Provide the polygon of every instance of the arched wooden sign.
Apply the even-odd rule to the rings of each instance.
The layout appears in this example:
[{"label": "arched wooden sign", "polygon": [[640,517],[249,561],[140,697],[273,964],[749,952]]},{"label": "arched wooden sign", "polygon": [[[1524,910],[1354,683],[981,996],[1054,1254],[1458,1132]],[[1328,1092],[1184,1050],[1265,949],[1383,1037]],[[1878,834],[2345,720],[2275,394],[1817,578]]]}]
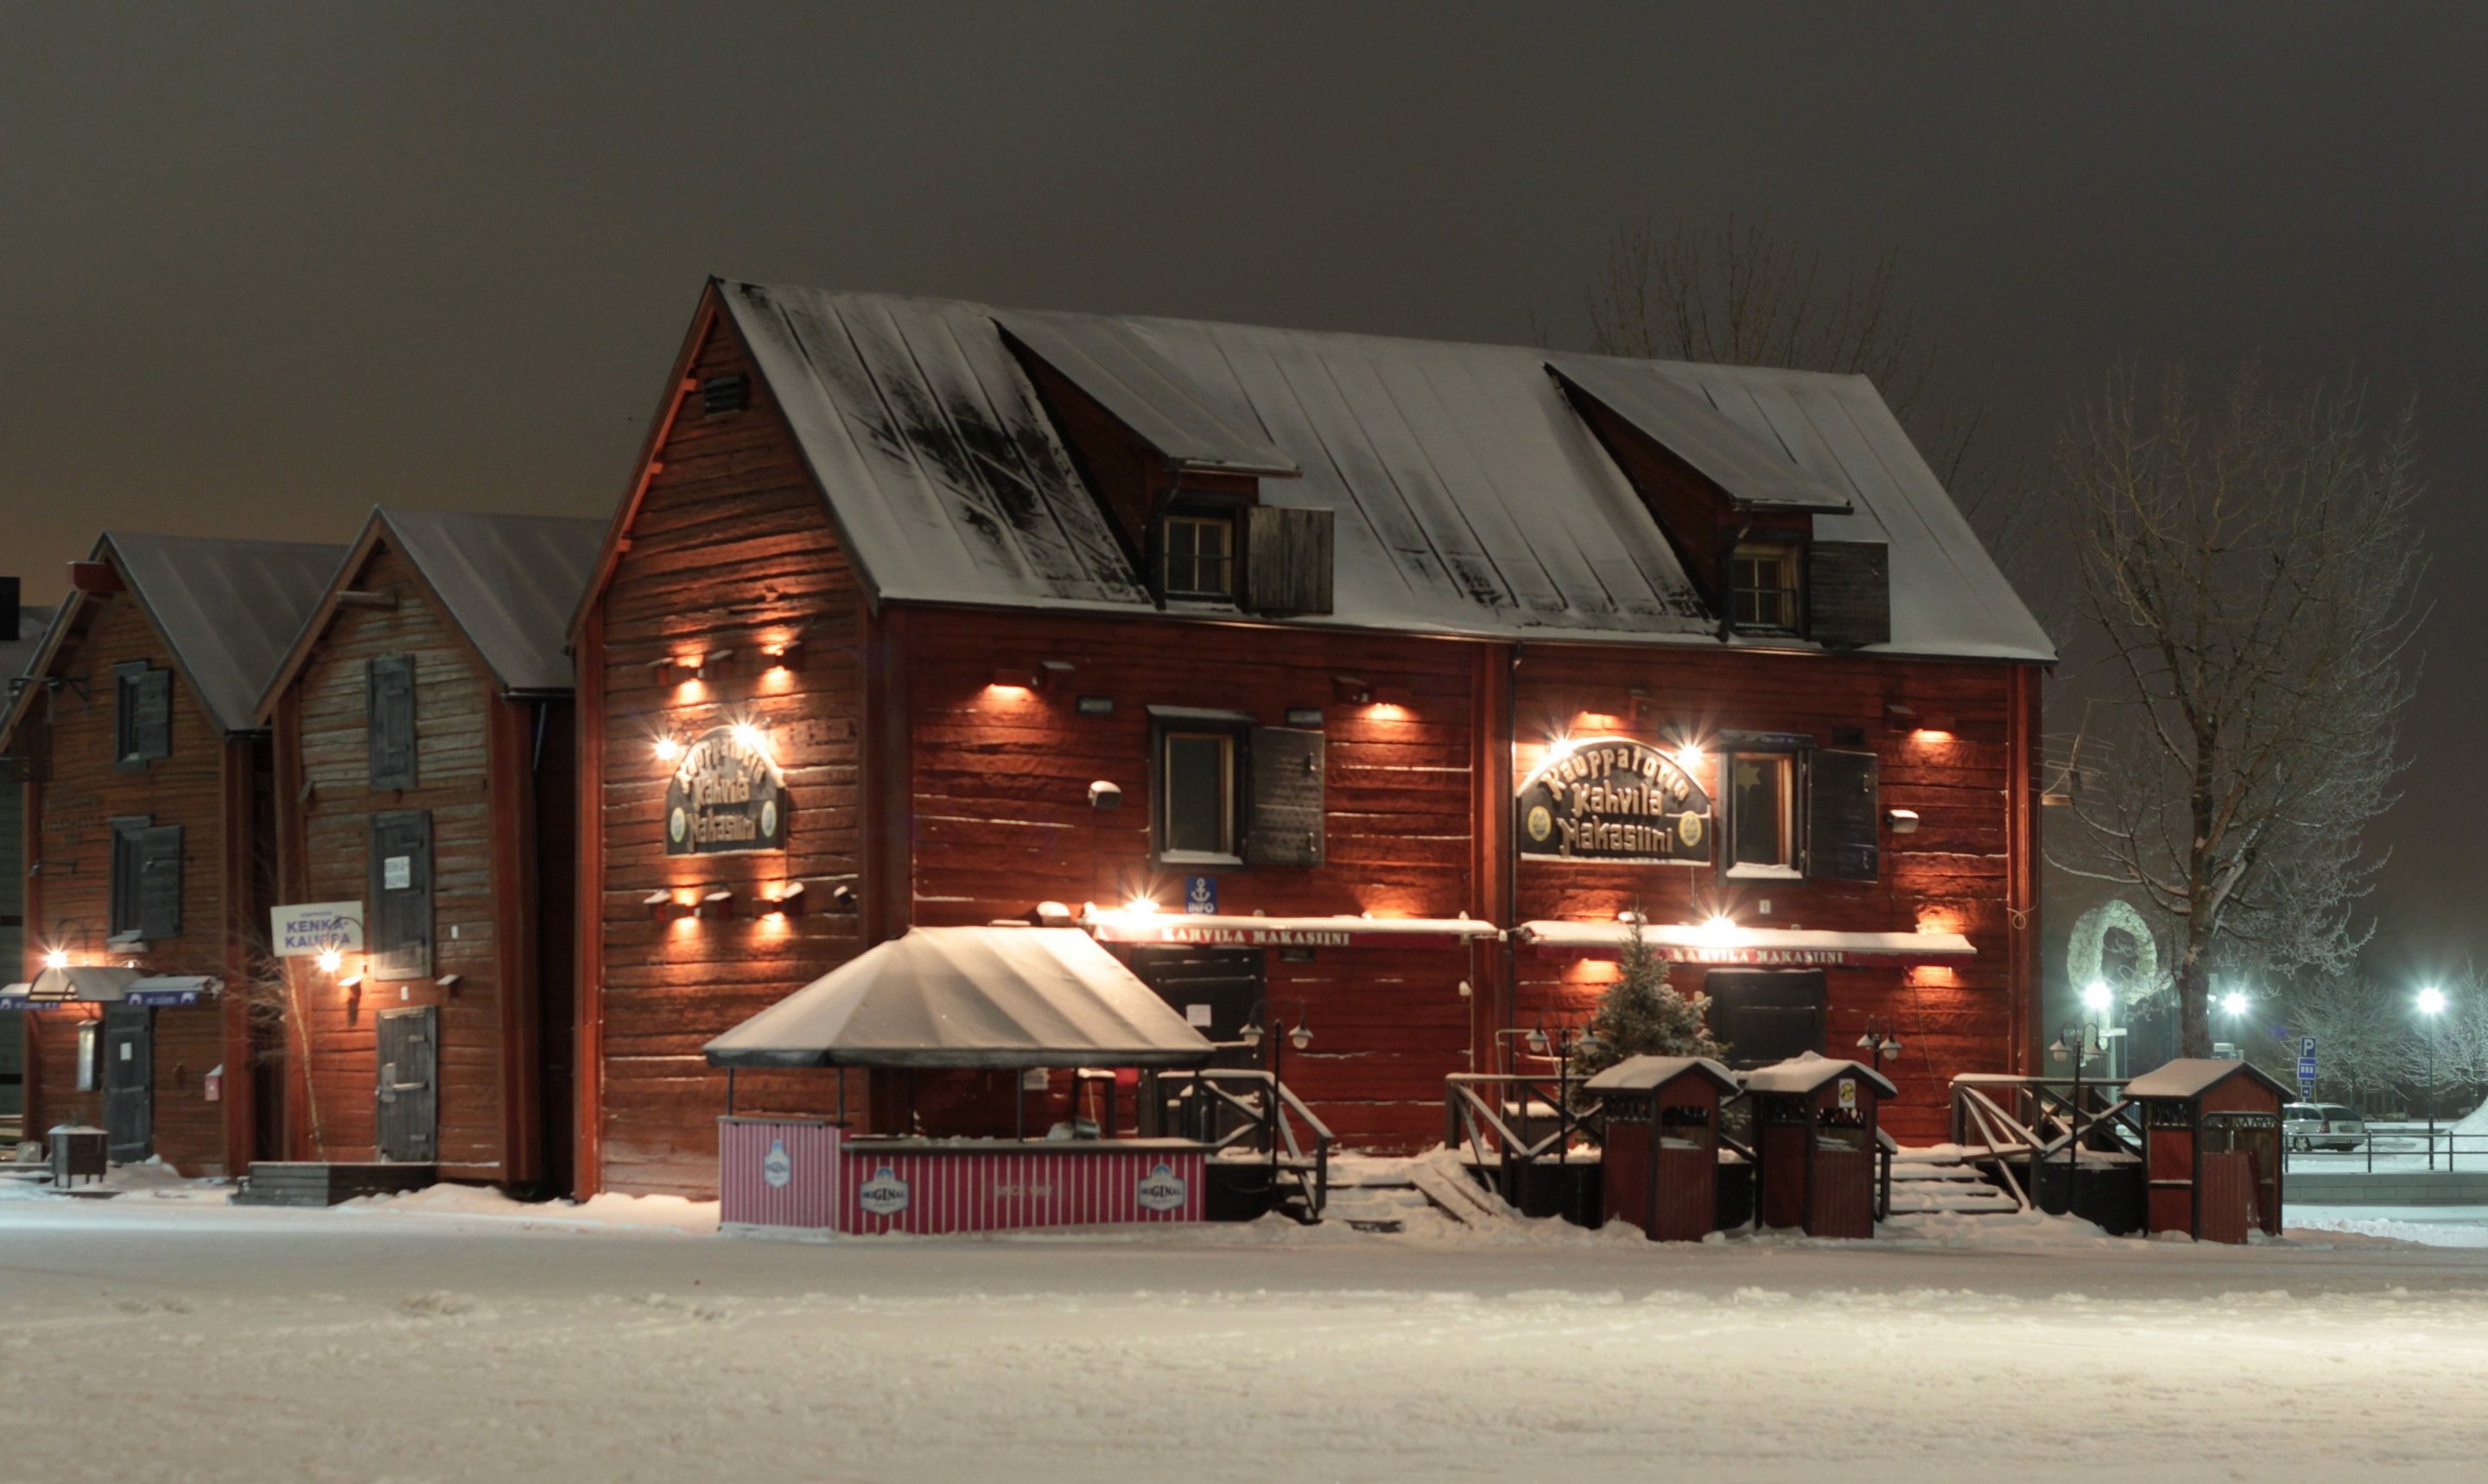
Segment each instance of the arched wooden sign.
[{"label": "arched wooden sign", "polygon": [[766,749],[765,739],[752,737],[746,728],[719,728],[709,732],[685,748],[667,787],[664,799],[665,851],[670,855],[783,850],[787,809],[782,773]]},{"label": "arched wooden sign", "polygon": [[1580,743],[1548,760],[1521,785],[1516,801],[1515,834],[1522,857],[1656,863],[1708,863],[1711,857],[1710,799],[1670,755],[1642,742],[1606,738]]}]

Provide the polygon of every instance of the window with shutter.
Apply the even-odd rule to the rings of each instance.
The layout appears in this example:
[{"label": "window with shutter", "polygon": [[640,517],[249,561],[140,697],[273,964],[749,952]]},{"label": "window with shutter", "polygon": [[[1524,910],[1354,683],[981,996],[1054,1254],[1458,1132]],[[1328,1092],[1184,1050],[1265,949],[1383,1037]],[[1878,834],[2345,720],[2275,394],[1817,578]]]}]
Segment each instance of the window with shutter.
[{"label": "window with shutter", "polygon": [[371,816],[369,887],[370,917],[366,925],[372,977],[382,981],[431,977],[433,970],[433,891],[431,818],[428,811],[394,811]]},{"label": "window with shutter", "polygon": [[1888,547],[1884,544],[1817,541],[1807,549],[1809,602],[1807,605],[1810,637],[1829,648],[1844,649],[1890,642],[1891,633]]},{"label": "window with shutter", "polygon": [[129,940],[138,938],[142,915],[141,900],[144,859],[142,840],[153,825],[152,817],[120,817],[110,820],[111,847],[108,898],[108,937],[115,940]]},{"label": "window with shutter", "polygon": [[1255,611],[1275,614],[1326,614],[1334,611],[1334,516],[1329,510],[1255,507],[1247,512],[1245,605]]},{"label": "window with shutter", "polygon": [[1821,750],[1811,754],[1808,767],[1808,810],[1805,859],[1807,876],[1818,879],[1874,882],[1880,877],[1880,820],[1878,758],[1871,752]]},{"label": "window with shutter", "polygon": [[115,727],[117,766],[125,770],[143,770],[149,762],[170,756],[171,672],[139,661],[115,664]]},{"label": "window with shutter", "polygon": [[1243,854],[1248,864],[1312,867],[1322,863],[1324,845],[1324,736],[1321,731],[1262,727],[1251,733],[1250,818]]},{"label": "window with shutter", "polygon": [[136,833],[139,881],[137,898],[139,938],[152,942],[177,938],[183,934],[184,828],[178,825],[151,826]]},{"label": "window with shutter", "polygon": [[414,714],[414,661],[410,656],[377,657],[367,661],[367,731],[370,787],[376,788],[410,789],[417,784]]}]

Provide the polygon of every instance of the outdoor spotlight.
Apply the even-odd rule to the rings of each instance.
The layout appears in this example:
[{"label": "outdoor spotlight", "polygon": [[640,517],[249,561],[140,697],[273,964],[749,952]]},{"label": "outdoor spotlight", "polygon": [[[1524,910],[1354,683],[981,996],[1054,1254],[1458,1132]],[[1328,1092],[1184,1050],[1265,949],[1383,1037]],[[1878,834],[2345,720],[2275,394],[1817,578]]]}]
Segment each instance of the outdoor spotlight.
[{"label": "outdoor spotlight", "polygon": [[720,887],[704,893],[694,909],[694,915],[703,919],[713,920],[729,918],[734,915],[735,893],[729,888]]},{"label": "outdoor spotlight", "polygon": [[659,890],[650,893],[643,900],[643,906],[647,908],[653,920],[662,922],[678,920],[692,915],[692,908],[678,901],[670,891]]},{"label": "outdoor spotlight", "polygon": [[357,973],[343,978],[338,981],[339,987],[349,992],[358,993],[360,987],[364,981],[364,975]]},{"label": "outdoor spotlight", "polygon": [[2446,1006],[2446,999],[2440,989],[2432,986],[2420,990],[2417,998],[2417,1008],[2422,1014],[2433,1016],[2442,1012]]},{"label": "outdoor spotlight", "polygon": [[321,950],[317,957],[319,968],[324,972],[334,974],[342,966],[342,954],[337,948],[331,947]]},{"label": "outdoor spotlight", "polygon": [[1088,791],[1088,800],[1092,808],[1103,810],[1118,808],[1122,801],[1122,792],[1118,785],[1107,780],[1091,781]]},{"label": "outdoor spotlight", "polygon": [[740,746],[754,752],[765,751],[768,740],[767,733],[755,724],[747,721],[735,723],[731,729],[731,736]]},{"label": "outdoor spotlight", "polygon": [[69,966],[70,961],[68,953],[64,949],[54,948],[45,953],[43,963],[48,969],[64,969]]},{"label": "outdoor spotlight", "polygon": [[2241,992],[2232,991],[2223,995],[2220,1002],[2222,1010],[2231,1017],[2245,1014],[2248,1002],[2247,996]]},{"label": "outdoor spotlight", "polygon": [[988,685],[996,688],[1033,691],[1043,686],[1046,679],[1041,671],[1025,667],[1005,667],[995,670]]},{"label": "outdoor spotlight", "polygon": [[1372,688],[1367,682],[1357,677],[1340,676],[1334,678],[1333,686],[1334,700],[1340,704],[1362,705],[1371,703],[1374,699]]},{"label": "outdoor spotlight", "polygon": [[671,763],[679,758],[683,750],[682,742],[669,736],[657,739],[653,747],[655,757],[661,762]]},{"label": "outdoor spotlight", "polygon": [[803,908],[806,891],[806,885],[799,882],[790,883],[783,887],[777,897],[767,900],[763,909],[763,915],[779,918],[799,914]]},{"label": "outdoor spotlight", "polygon": [[1885,818],[1889,826],[1895,834],[1909,834],[1917,831],[1920,822],[1920,817],[1916,810],[1903,808],[1894,808],[1886,811]]},{"label": "outdoor spotlight", "polygon": [[842,883],[832,887],[831,898],[833,906],[839,910],[852,910],[856,909],[858,901],[857,894],[851,886]]},{"label": "outdoor spotlight", "polygon": [[1707,760],[1704,749],[1698,744],[1688,742],[1678,748],[1674,759],[1680,769],[1689,775],[1703,768]]},{"label": "outdoor spotlight", "polygon": [[1137,914],[1145,914],[1154,913],[1158,909],[1158,904],[1151,898],[1145,896],[1136,896],[1125,903],[1125,910]]},{"label": "outdoor spotlight", "polygon": [[2084,1006],[2094,1012],[2106,1009],[2110,1001],[2110,994],[2106,985],[2100,981],[2093,981],[2082,990],[2081,999]]}]

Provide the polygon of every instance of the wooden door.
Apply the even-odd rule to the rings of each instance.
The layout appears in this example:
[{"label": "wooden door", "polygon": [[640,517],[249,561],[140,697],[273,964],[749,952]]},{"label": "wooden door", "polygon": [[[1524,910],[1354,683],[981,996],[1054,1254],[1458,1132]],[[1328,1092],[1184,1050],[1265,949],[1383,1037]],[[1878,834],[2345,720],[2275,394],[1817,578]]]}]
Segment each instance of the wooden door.
[{"label": "wooden door", "polygon": [[152,1043],[153,1012],[145,1008],[115,1004],[104,1009],[102,1100],[109,1160],[122,1163],[143,1162],[152,1153]]},{"label": "wooden door", "polygon": [[379,1153],[383,1161],[432,1163],[437,1158],[438,1068],[437,1010],[431,1006],[381,1012],[377,1021]]}]

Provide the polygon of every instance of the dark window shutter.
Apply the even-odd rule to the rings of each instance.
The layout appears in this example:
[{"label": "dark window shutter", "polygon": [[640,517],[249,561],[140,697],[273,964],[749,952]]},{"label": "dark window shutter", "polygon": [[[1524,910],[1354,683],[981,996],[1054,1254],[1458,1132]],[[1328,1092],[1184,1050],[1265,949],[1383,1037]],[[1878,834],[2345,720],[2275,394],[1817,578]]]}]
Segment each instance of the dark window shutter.
[{"label": "dark window shutter", "polygon": [[1829,648],[1844,649],[1889,642],[1891,636],[1888,546],[1881,543],[1816,542],[1808,548],[1806,593],[1811,638]]},{"label": "dark window shutter", "polygon": [[183,932],[184,827],[177,825],[153,826],[134,832],[138,861],[137,930],[140,938],[150,942],[180,938]]},{"label": "dark window shutter", "polygon": [[1251,611],[1275,614],[1327,614],[1333,612],[1334,525],[1332,511],[1254,506],[1246,512],[1245,543],[1246,579],[1243,605]]},{"label": "dark window shutter", "polygon": [[1322,864],[1324,847],[1324,734],[1318,731],[1262,727],[1251,734],[1250,818],[1243,854],[1249,864],[1308,867]]},{"label": "dark window shutter", "polygon": [[431,823],[429,811],[393,811],[371,816],[367,938],[371,955],[371,973],[376,979],[396,980],[430,977],[433,973],[432,943],[434,920]]},{"label": "dark window shutter", "polygon": [[1880,868],[1880,819],[1877,756],[1868,752],[1821,750],[1812,753],[1808,768],[1805,870],[1809,878],[1870,882],[1878,880]]},{"label": "dark window shutter", "polygon": [[123,768],[139,768],[151,761],[171,755],[171,671],[153,668],[141,661],[114,665],[116,762]]},{"label": "dark window shutter", "polygon": [[370,787],[406,789],[417,786],[414,715],[414,662],[411,656],[378,657],[367,661],[367,731]]},{"label": "dark window shutter", "polygon": [[142,924],[143,839],[154,821],[148,817],[126,817],[110,820],[111,847],[107,935],[114,938],[136,935]]}]

